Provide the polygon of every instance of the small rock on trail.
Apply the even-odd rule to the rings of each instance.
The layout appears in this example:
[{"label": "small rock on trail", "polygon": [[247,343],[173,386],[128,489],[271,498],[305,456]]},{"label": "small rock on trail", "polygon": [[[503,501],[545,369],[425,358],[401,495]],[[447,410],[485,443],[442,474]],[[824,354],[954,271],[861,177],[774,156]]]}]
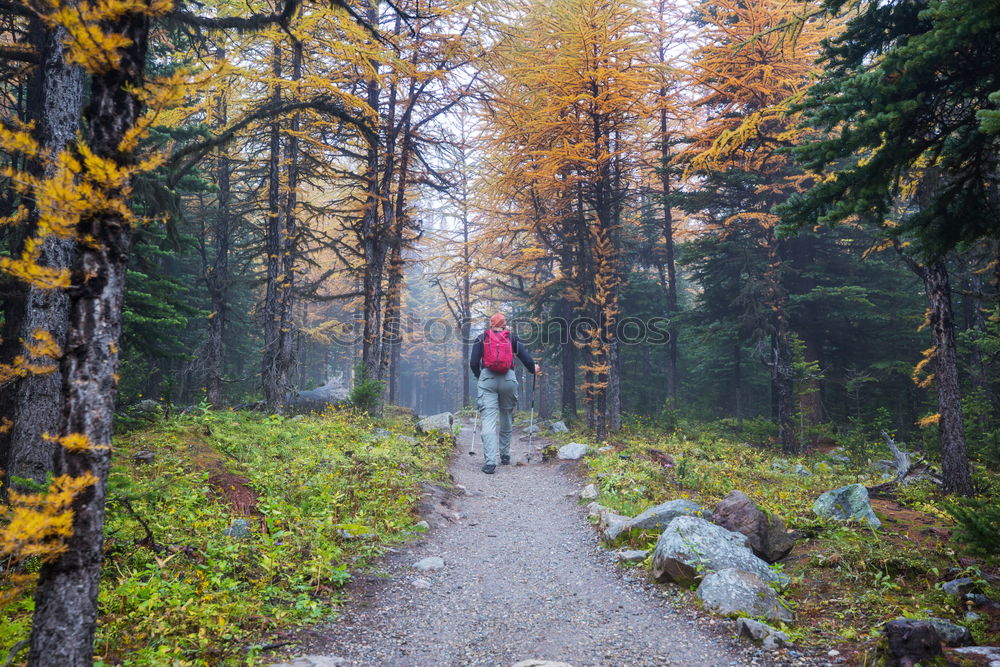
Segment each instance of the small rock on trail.
[{"label": "small rock on trail", "polygon": [[[463,424],[451,470],[456,483],[467,491],[450,499],[451,506],[462,518],[454,522],[433,522],[433,528],[382,564],[390,577],[359,577],[341,619],[310,632],[300,652],[344,657],[349,665],[435,666],[541,664],[565,663],[579,667],[597,665],[721,667],[750,665],[754,646],[734,641],[731,625],[678,607],[643,577],[625,574],[614,566],[614,554],[602,550],[578,500],[580,479],[571,471],[578,463],[561,469],[558,462],[524,466],[499,466],[495,475],[481,474],[481,445],[476,437],[476,458],[467,455],[471,424]],[[446,568],[417,572],[412,566],[428,556],[442,559]],[[512,455],[527,445],[514,439]]]},{"label": "small rock on trail", "polygon": [[414,563],[412,567],[417,570],[426,572],[440,570],[445,567],[445,562],[441,557],[435,556],[428,556]]}]

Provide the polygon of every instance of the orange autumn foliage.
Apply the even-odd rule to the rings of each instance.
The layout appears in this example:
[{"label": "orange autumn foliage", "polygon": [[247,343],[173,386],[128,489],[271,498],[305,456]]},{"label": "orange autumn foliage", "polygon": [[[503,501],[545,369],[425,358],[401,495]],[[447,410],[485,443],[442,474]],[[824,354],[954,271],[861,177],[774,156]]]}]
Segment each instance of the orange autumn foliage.
[{"label": "orange autumn foliage", "polygon": [[[702,93],[695,103],[708,115],[680,158],[690,174],[737,169],[771,176],[767,189],[777,194],[799,189],[801,178],[794,169],[791,156],[780,151],[797,143],[805,131],[799,125],[799,116],[791,110],[820,71],[816,61],[822,40],[835,34],[836,24],[813,19],[800,23],[795,34],[785,27],[802,16],[810,6],[786,0],[708,0],[697,7],[704,25],[700,37],[702,44],[693,52],[688,74],[691,81]],[[770,226],[777,220],[769,214],[757,222]]]},{"label": "orange autumn foliage", "polygon": [[8,490],[8,503],[0,506],[0,557],[4,562],[4,570],[8,574],[6,585],[0,591],[0,605],[15,598],[34,578],[34,574],[22,570],[18,567],[30,559],[37,559],[42,562],[50,561],[65,551],[65,541],[72,533],[73,512],[72,503],[78,495],[95,484],[98,480],[91,473],[76,476],[62,475],[52,480],[45,493],[22,493],[12,489]]}]

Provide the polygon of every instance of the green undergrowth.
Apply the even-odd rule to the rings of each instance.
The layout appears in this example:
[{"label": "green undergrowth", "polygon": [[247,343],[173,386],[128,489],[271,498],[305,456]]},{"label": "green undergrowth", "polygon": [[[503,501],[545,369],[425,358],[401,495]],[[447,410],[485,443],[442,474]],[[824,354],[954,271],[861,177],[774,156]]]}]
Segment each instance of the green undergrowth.
[{"label": "green undergrowth", "polygon": [[[793,580],[785,596],[798,621],[787,629],[796,641],[815,646],[840,646],[861,652],[875,643],[884,622],[899,617],[941,617],[968,626],[979,644],[996,644],[1000,634],[989,631],[989,619],[967,620],[961,603],[941,591],[940,582],[961,576],[973,576],[979,591],[1000,600],[995,584],[999,564],[996,554],[987,555],[955,539],[956,527],[946,500],[929,481],[901,487],[892,499],[873,499],[873,506],[883,525],[880,530],[815,517],[811,509],[816,498],[826,491],[856,482],[871,487],[885,481],[867,461],[837,461],[843,450],[786,457],[771,446],[754,446],[714,425],[685,425],[667,434],[653,426],[634,426],[615,436],[608,448],[587,458],[588,474],[601,492],[597,502],[620,514],[632,516],[659,502],[688,497],[710,510],[732,490],[741,490],[766,510],[782,517],[801,535],[791,555],[778,565]],[[997,474],[978,468],[977,481],[986,494],[977,502],[996,505]],[[623,536],[617,546],[652,549],[659,535],[635,530]],[[588,442],[579,432],[559,438]],[[796,465],[810,471],[808,475],[796,473]]]},{"label": "green undergrowth", "polygon": [[[402,414],[377,423],[361,416],[339,412],[292,418],[251,413],[200,411],[198,415],[174,417],[116,437],[109,491],[106,554],[100,598],[99,630],[95,646],[95,664],[152,665],[215,665],[252,663],[259,648],[281,631],[333,615],[352,572],[366,567],[390,545],[413,537],[421,481],[445,482],[452,443],[449,437],[425,436],[415,443],[400,436],[414,436],[412,421]],[[24,598],[0,613],[0,645],[9,646],[26,635],[32,603]]]}]

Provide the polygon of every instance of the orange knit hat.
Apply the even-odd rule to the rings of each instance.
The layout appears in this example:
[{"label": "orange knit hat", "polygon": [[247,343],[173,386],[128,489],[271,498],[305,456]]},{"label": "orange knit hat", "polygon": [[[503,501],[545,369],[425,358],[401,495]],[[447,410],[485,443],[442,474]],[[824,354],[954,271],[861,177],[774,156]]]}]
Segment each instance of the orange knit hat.
[{"label": "orange knit hat", "polygon": [[490,328],[505,328],[506,324],[506,320],[504,315],[500,313],[495,313],[490,319]]}]

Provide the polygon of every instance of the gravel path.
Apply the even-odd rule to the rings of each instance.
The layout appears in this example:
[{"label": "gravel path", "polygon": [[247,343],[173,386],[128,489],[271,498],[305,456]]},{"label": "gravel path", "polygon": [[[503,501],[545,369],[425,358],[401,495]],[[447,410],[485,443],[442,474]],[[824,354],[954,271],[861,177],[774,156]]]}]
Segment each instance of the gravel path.
[{"label": "gravel path", "polygon": [[[758,664],[749,645],[739,645],[731,637],[732,621],[712,619],[675,606],[658,589],[637,576],[623,574],[611,564],[610,555],[600,549],[576,497],[581,485],[571,468],[578,464],[553,461],[541,464],[537,449],[528,465],[523,461],[526,445],[515,432],[515,466],[500,466],[495,476],[481,473],[481,447],[477,437],[476,456],[468,456],[471,425],[466,424],[459,438],[452,473],[460,494],[430,498],[430,532],[387,560],[388,578],[371,578],[355,594],[337,623],[321,629],[308,644],[310,653],[344,657],[353,665],[509,665],[528,658],[561,661],[580,667],[587,665],[639,666],[644,665],[722,666]],[[419,573],[412,563],[433,555],[444,559],[444,569]]]}]

